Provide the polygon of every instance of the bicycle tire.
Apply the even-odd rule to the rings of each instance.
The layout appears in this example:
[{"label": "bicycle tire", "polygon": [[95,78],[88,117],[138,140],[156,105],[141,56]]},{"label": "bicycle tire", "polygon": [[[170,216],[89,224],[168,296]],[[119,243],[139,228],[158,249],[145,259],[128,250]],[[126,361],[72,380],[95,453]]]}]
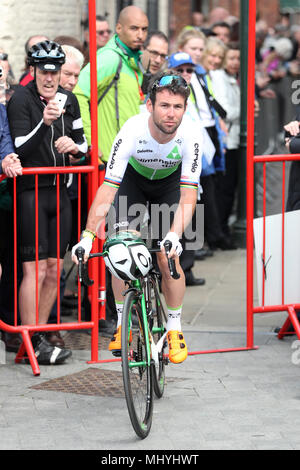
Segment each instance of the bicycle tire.
[{"label": "bicycle tire", "polygon": [[[132,425],[138,437],[142,439],[147,437],[151,429],[153,410],[153,401],[154,397],[153,390],[153,371],[147,349],[145,345],[145,333],[142,318],[138,319],[139,326],[134,329],[130,327],[131,314],[135,311],[134,304],[137,300],[136,292],[130,290],[126,295],[123,309],[121,335],[121,346],[122,368],[124,390],[125,394],[128,411]],[[148,365],[134,367],[135,362],[139,363],[144,362]],[[140,317],[140,313],[137,311],[138,318]]]},{"label": "bicycle tire", "polygon": [[[158,357],[158,364],[152,361],[153,371],[153,385],[155,394],[157,398],[161,398],[164,394],[165,380],[165,367],[166,361],[164,357],[166,346],[166,339],[163,343],[161,352],[159,352]],[[149,322],[150,331],[152,332],[153,339],[156,344],[161,339],[164,334],[164,327],[162,310],[162,306],[158,295],[155,288],[152,285],[152,291],[154,296],[155,302],[155,310],[152,311],[151,316]],[[154,279],[153,283],[156,285],[156,281]],[[155,327],[156,333],[153,332]]]}]

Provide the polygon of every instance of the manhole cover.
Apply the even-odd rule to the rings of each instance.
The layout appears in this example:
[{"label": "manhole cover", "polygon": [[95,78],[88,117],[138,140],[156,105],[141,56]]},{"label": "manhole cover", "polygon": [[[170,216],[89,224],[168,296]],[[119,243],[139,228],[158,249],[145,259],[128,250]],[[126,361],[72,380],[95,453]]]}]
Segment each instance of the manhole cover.
[{"label": "manhole cover", "polygon": [[[65,344],[65,348],[72,350],[91,350],[91,335],[84,331],[68,331],[63,337]],[[108,350],[108,346],[111,339],[99,335],[98,346],[100,350]]]},{"label": "manhole cover", "polygon": [[[122,372],[118,371],[105,370],[94,368],[89,368],[83,371],[51,380],[31,387],[31,389],[49,391],[78,394],[83,395],[107,397],[123,398],[124,396]],[[167,378],[167,383],[182,381],[184,379]]]}]

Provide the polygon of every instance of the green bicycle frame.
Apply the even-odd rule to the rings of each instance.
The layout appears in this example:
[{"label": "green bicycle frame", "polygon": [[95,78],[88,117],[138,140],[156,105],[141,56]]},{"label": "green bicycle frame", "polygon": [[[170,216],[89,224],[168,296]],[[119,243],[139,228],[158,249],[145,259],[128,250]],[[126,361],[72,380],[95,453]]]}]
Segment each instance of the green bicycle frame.
[{"label": "green bicycle frame", "polygon": [[[137,280],[132,282],[132,287],[136,289],[140,292],[142,293],[141,297],[142,319],[144,327],[144,331],[146,332],[148,325],[147,319],[146,302],[145,297],[142,286],[140,280]],[[129,368],[146,366],[150,367],[151,355],[151,349],[150,344],[149,335],[150,334],[145,334],[145,340],[146,347],[148,358],[148,363],[147,361],[137,362],[129,361]],[[131,314],[130,312],[129,322],[131,322]]]}]

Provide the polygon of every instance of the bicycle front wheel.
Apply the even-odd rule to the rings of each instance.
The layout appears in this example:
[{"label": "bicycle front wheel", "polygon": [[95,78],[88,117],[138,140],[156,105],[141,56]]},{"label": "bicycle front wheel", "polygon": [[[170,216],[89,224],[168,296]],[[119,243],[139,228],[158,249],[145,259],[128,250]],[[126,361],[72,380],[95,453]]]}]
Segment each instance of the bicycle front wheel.
[{"label": "bicycle front wheel", "polygon": [[[150,352],[146,345],[145,337],[145,330],[140,309],[135,308],[138,299],[135,292],[131,291],[126,294],[122,318],[121,341],[123,382],[127,406],[132,425],[137,435],[143,439],[149,434],[152,422],[153,404],[153,395],[152,372]],[[134,328],[131,325],[131,320],[134,313],[138,315],[138,326]]]},{"label": "bicycle front wheel", "polygon": [[155,358],[152,358],[153,374],[153,381],[154,391],[157,398],[161,398],[163,396],[165,384],[165,367],[166,361],[165,357],[166,343],[165,334],[164,319],[163,308],[156,283],[157,282],[153,281],[151,292],[152,299],[155,306],[152,311],[151,315],[149,319],[149,328],[152,334],[154,342],[159,349]]}]

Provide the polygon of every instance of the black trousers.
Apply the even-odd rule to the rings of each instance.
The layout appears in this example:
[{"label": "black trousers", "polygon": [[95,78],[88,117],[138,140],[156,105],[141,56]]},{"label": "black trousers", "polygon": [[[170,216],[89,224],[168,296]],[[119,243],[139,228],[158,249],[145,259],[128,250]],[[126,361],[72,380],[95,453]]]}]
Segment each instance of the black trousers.
[{"label": "black trousers", "polygon": [[230,234],[228,223],[229,218],[232,212],[236,193],[238,185],[240,154],[240,149],[233,149],[227,151],[225,156],[226,168],[225,175],[216,175],[216,189],[217,199],[216,197],[217,204],[222,230],[226,235]]},{"label": "black trousers", "polygon": [[200,177],[200,182],[203,190],[203,194],[201,196],[201,201],[204,205],[204,237],[209,245],[213,244],[224,238],[224,234],[222,230],[219,214],[217,203],[218,194],[216,193],[216,189],[215,185],[216,175],[207,175],[209,176]]}]

